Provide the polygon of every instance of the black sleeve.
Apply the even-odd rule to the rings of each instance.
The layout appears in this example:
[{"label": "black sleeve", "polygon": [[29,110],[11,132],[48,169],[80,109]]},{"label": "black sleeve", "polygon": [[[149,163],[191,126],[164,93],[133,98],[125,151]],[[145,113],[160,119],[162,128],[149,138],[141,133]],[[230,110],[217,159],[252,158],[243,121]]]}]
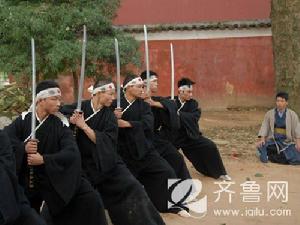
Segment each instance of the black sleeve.
[{"label": "black sleeve", "polygon": [[66,127],[62,127],[59,136],[59,150],[55,153],[47,154],[43,154],[44,162],[45,169],[51,183],[57,192],[66,204],[71,200],[77,189],[81,178],[81,164],[80,155],[75,139],[71,130]]},{"label": "black sleeve", "polygon": [[140,120],[131,121],[127,121],[132,125],[132,129],[134,129],[137,134],[140,132],[144,133],[145,137],[145,138],[149,138],[152,139],[153,137],[154,122],[154,118],[152,113],[150,105],[144,102],[142,102],[142,107],[140,108],[141,112],[141,116]]},{"label": "black sleeve", "polygon": [[186,116],[184,117],[190,117],[194,119],[195,120],[199,121],[199,120],[201,116],[201,109],[198,104],[198,102],[194,100],[190,100],[190,102],[188,102],[188,110],[182,111],[179,112],[180,115],[183,114]]},{"label": "black sleeve", "polygon": [[[67,104],[62,106],[59,111],[69,120],[70,120],[70,118],[73,114],[77,107],[77,103],[72,103],[74,104],[67,105]],[[74,124],[70,123],[70,126],[69,126],[72,131],[73,129],[73,133],[75,129],[78,129],[74,127],[77,127]],[[76,134],[76,131],[75,132]]]},{"label": "black sleeve", "polygon": [[174,101],[168,99],[162,98],[158,101],[163,105],[164,109],[163,108],[162,113],[159,115],[163,118],[161,120],[164,126],[173,131],[179,130],[180,124],[179,118],[177,112],[177,107]]},{"label": "black sleeve", "polygon": [[29,203],[21,187],[18,182],[15,169],[15,165],[14,156],[11,145],[10,146],[10,141],[6,133],[0,130],[0,138],[1,142],[0,149],[0,181],[1,185],[0,192],[0,212],[2,219],[2,223],[6,224],[10,224],[14,222],[18,217],[20,213],[20,207],[29,208]]},{"label": "black sleeve", "polygon": [[117,145],[118,131],[118,127],[117,120],[113,113],[109,110],[108,109],[105,123],[106,125],[104,129],[99,129],[95,128],[94,131],[96,135],[96,151],[93,152],[94,156],[95,164],[96,164],[98,169],[99,169],[101,164],[101,170],[105,172],[108,171],[114,166],[117,159]]},{"label": "black sleeve", "polygon": [[59,111],[63,114],[68,118],[71,117],[77,106],[77,103],[72,103],[74,104],[67,105],[63,105],[60,109]]},{"label": "black sleeve", "polygon": [[15,159],[12,148],[10,142],[10,141],[6,133],[5,132],[0,130],[0,138],[1,142],[0,147],[0,165],[10,170],[14,173],[16,172],[15,163]]},{"label": "black sleeve", "polygon": [[197,101],[193,100],[192,100],[188,106],[188,110],[182,111],[179,112],[180,122],[181,127],[182,127],[185,129],[188,136],[193,139],[197,139],[201,133],[199,129],[198,121],[199,121],[201,114],[201,110],[199,109]]},{"label": "black sleeve", "polygon": [[16,170],[18,175],[19,173],[22,165],[25,152],[25,146],[24,139],[27,137],[24,138],[23,131],[24,126],[23,121],[21,116],[20,116],[8,126],[4,129],[8,136],[14,153],[16,162]]},{"label": "black sleeve", "polygon": [[131,120],[127,121],[131,124],[132,128],[122,128],[122,130],[126,134],[126,138],[125,139],[126,145],[129,149],[131,156],[137,160],[142,159],[151,147],[152,149],[153,143],[153,132],[154,120],[150,105],[142,101],[140,107],[136,109],[141,116],[135,120]]}]

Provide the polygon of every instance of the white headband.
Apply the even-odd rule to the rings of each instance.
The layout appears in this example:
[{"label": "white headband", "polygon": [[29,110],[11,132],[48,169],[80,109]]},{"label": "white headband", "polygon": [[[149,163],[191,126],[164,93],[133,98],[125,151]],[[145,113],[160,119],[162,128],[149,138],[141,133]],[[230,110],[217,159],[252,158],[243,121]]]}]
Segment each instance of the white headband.
[{"label": "white headband", "polygon": [[123,88],[125,89],[129,86],[137,85],[144,84],[142,79],[140,78],[142,77],[138,77],[136,78],[135,78],[127,83]]},{"label": "white headband", "polygon": [[115,87],[113,83],[108,83],[110,84],[106,84],[98,87],[94,89],[94,86],[93,85],[88,88],[88,91],[93,95],[99,92],[104,92],[110,90],[115,90]]},{"label": "white headband", "polygon": [[[45,99],[45,98],[57,96],[61,96],[61,92],[59,88],[55,87],[56,88],[49,88],[39,92],[36,96],[36,102],[41,99]],[[30,112],[32,112],[33,106],[33,104],[31,104],[30,108],[26,111],[21,113],[22,117],[22,120],[24,120],[25,116]]]},{"label": "white headband", "polygon": [[[150,82],[158,80],[157,76],[153,75],[151,75],[150,78]],[[145,84],[147,82],[147,78],[143,80]]]},{"label": "white headband", "polygon": [[177,89],[180,90],[191,90],[192,92],[193,88],[192,85],[185,85],[181,86]]},{"label": "white headband", "polygon": [[61,96],[61,92],[59,88],[55,87],[56,88],[49,88],[39,92],[36,96],[36,101],[38,101],[40,99],[44,99],[49,97],[60,96]]}]

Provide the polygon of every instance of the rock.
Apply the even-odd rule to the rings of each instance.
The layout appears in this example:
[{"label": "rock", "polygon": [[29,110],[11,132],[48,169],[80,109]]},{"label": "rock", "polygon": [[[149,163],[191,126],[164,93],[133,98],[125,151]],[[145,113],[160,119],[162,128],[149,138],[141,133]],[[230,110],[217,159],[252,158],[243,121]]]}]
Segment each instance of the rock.
[{"label": "rock", "polygon": [[7,117],[3,116],[1,116],[0,119],[0,129],[2,129],[6,126],[8,125],[13,121]]},{"label": "rock", "polygon": [[229,141],[218,139],[214,139],[215,144],[220,145],[228,145],[229,143]]},{"label": "rock", "polygon": [[263,177],[263,174],[259,173],[257,173],[256,172],[255,177]]}]

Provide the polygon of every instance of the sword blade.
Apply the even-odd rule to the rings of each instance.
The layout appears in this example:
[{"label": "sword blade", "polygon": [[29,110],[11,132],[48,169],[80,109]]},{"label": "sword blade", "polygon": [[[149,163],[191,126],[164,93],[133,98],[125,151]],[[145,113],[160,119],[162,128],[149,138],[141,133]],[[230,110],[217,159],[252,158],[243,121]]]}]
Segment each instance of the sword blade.
[{"label": "sword blade", "polygon": [[117,76],[117,80],[116,78],[117,84],[117,108],[120,108],[120,87],[121,89],[120,84],[120,63],[119,46],[118,41],[115,37],[115,48],[116,60]]},{"label": "sword blade", "polygon": [[174,89],[175,75],[174,60],[174,52],[173,45],[171,42],[170,46],[171,62],[171,99],[174,100]]},{"label": "sword blade", "polygon": [[35,139],[36,138],[36,134],[35,130],[36,126],[36,75],[35,50],[35,42],[33,38],[31,40],[31,46],[32,64],[32,108],[31,125],[31,139]]},{"label": "sword blade", "polygon": [[84,24],[83,31],[83,35],[82,50],[82,54],[81,69],[79,85],[78,95],[77,104],[77,110],[80,111],[81,111],[82,96],[83,92],[84,80],[85,73],[85,69],[86,51],[87,38],[86,31],[86,27]]},{"label": "sword blade", "polygon": [[150,90],[150,77],[149,60],[149,56],[148,41],[147,28],[145,24],[144,26],[144,33],[145,49],[145,57],[146,67],[147,83],[146,88],[148,94]]}]

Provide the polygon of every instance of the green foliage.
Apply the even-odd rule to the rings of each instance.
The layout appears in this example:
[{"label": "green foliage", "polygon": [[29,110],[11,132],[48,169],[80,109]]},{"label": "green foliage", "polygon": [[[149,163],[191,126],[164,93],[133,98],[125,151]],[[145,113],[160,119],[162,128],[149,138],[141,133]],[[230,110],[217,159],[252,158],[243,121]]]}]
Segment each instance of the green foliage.
[{"label": "green foliage", "polygon": [[20,87],[14,83],[14,84],[0,88],[0,115],[3,116],[13,117],[28,109],[30,105],[31,96],[30,91],[29,89],[24,87]]},{"label": "green foliage", "polygon": [[31,72],[31,53],[30,40],[32,36],[35,40],[36,50],[36,59],[37,73],[44,78],[55,78],[59,74],[76,72],[78,75],[81,59],[81,42],[83,31],[83,25],[87,25],[87,51],[86,76],[92,76],[103,74],[103,64],[115,63],[114,46],[114,37],[118,38],[120,46],[121,63],[123,66],[129,63],[139,64],[138,43],[132,38],[124,35],[124,33],[114,29],[111,22],[114,17],[119,4],[119,0],[46,0],[41,1],[37,0],[26,1],[14,0],[0,0],[0,71],[6,72],[18,76],[30,76]]}]

